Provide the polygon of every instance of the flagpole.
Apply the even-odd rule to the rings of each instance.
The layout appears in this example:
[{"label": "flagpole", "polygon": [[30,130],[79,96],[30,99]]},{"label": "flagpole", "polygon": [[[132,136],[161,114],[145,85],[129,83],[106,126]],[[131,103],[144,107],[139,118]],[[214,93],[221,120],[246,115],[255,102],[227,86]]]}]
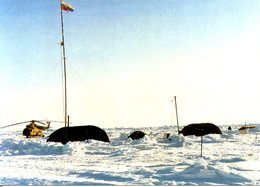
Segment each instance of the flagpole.
[{"label": "flagpole", "polygon": [[63,14],[61,6],[61,4],[63,0],[60,0],[60,9],[61,25],[62,39],[61,43],[63,55],[63,65],[64,69],[63,67],[64,73],[64,124],[66,128],[67,125],[67,82],[66,65],[66,61],[65,48],[64,31],[63,18]]}]

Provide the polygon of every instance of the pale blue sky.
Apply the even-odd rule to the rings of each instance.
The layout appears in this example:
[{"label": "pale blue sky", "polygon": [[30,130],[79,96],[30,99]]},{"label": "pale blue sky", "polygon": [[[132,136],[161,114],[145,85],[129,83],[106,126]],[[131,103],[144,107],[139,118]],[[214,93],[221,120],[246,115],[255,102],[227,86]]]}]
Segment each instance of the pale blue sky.
[{"label": "pale blue sky", "polygon": [[[259,87],[260,57],[260,0],[254,0],[75,0],[65,1],[74,6],[76,11],[68,13],[64,12],[65,38],[68,62],[69,112],[72,121],[76,124],[94,124],[103,127],[126,126],[154,126],[170,124],[171,114],[171,100],[176,94],[179,106],[180,123],[184,125],[195,122],[209,122],[221,124],[260,122],[260,91]],[[0,66],[1,90],[0,125],[32,119],[50,119],[63,120],[61,82],[60,53],[60,27],[59,0],[1,0],[0,13]]]}]

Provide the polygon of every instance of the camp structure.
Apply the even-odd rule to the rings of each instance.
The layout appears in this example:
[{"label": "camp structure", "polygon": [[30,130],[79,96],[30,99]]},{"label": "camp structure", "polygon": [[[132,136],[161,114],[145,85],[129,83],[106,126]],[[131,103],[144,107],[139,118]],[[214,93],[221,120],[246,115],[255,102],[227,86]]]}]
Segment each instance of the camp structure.
[{"label": "camp structure", "polygon": [[140,139],[144,137],[145,135],[145,133],[141,131],[135,131],[133,132],[127,137],[130,138],[133,140]]},{"label": "camp structure", "polygon": [[255,128],[257,126],[243,126],[237,130],[241,131]]},{"label": "camp structure", "polygon": [[190,124],[184,127],[180,132],[181,133],[185,136],[193,135],[196,136],[201,136],[201,158],[202,156],[202,150],[203,136],[209,134],[222,134],[221,130],[215,125],[211,123],[192,123],[194,124]]},{"label": "camp structure", "polygon": [[171,140],[170,136],[172,135],[169,133],[164,133],[162,138],[164,139]]},{"label": "camp structure", "polygon": [[184,127],[180,132],[181,133],[185,136],[192,135],[199,136],[203,136],[209,134],[222,134],[221,130],[215,125],[211,123],[192,123],[194,124],[190,124]]},{"label": "camp structure", "polygon": [[74,11],[74,6],[73,8],[70,4],[66,3],[62,0],[60,0],[60,4],[61,36],[61,40],[60,44],[62,53],[61,52],[62,57],[63,71],[63,80],[64,86],[63,84],[64,92],[63,97],[64,105],[64,126],[66,127],[63,127],[55,131],[48,137],[47,142],[60,142],[63,144],[65,144],[70,141],[84,141],[90,139],[98,140],[100,141],[109,142],[109,139],[105,131],[95,126],[78,126],[70,127],[69,124],[69,116],[67,110],[67,66],[66,68],[67,61],[66,63],[65,47],[63,15],[63,11],[72,12]]},{"label": "camp structure", "polygon": [[72,142],[75,141],[83,141],[91,139],[106,142],[110,142],[110,141],[105,131],[102,129],[98,127],[90,125],[86,126],[80,126],[68,127],[64,127],[59,129],[54,132],[48,137],[47,142],[60,142],[63,144],[65,144],[70,141]]},{"label": "camp structure", "polygon": [[246,124],[238,129],[238,130],[240,134],[248,134],[250,129],[256,128],[256,126],[254,125],[248,125],[245,123]]}]

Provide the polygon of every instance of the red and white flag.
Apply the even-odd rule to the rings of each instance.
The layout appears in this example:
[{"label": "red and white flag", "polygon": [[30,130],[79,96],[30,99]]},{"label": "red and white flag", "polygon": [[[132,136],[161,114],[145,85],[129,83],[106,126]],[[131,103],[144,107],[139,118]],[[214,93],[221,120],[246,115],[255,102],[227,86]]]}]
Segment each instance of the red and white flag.
[{"label": "red and white flag", "polygon": [[61,1],[61,9],[68,12],[68,11],[72,11],[70,12],[74,11],[74,7],[71,5],[67,3],[62,0]]}]

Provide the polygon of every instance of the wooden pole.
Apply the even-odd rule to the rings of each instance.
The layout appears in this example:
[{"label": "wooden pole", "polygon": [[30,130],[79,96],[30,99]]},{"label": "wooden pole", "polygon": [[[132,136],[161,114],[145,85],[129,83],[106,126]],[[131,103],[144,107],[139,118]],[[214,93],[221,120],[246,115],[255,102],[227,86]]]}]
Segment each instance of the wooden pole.
[{"label": "wooden pole", "polygon": [[176,118],[177,122],[178,134],[180,133],[179,126],[178,113],[177,107],[177,103],[176,96],[174,96],[175,102]]},{"label": "wooden pole", "polygon": [[201,136],[201,158],[202,156],[202,148],[203,140],[203,136]]}]

